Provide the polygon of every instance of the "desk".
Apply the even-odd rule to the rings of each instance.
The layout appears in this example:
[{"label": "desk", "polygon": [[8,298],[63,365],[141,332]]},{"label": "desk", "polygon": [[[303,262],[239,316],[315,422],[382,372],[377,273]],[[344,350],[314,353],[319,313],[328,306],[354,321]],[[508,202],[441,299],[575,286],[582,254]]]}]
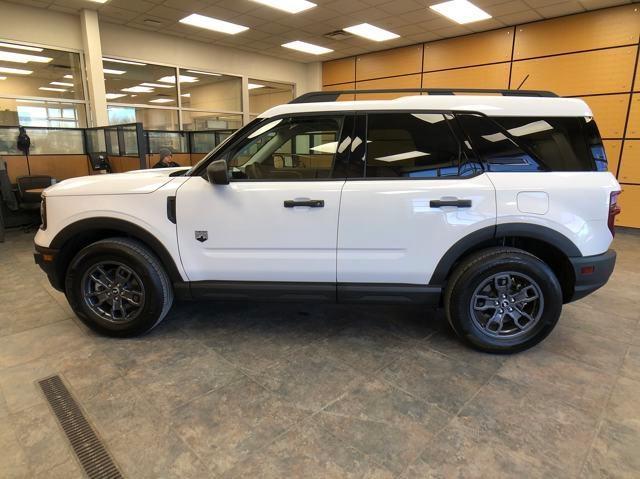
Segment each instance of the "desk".
[{"label": "desk", "polygon": [[25,193],[37,194],[41,194],[44,190],[46,188],[31,188],[33,189],[29,189],[25,190]]}]

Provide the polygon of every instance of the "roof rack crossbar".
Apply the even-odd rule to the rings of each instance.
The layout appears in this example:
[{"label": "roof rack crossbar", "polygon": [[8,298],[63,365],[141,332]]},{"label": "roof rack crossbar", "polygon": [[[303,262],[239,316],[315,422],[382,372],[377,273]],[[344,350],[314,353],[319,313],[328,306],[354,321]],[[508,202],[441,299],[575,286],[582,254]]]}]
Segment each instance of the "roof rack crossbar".
[{"label": "roof rack crossbar", "polygon": [[331,102],[336,101],[341,95],[348,94],[368,94],[391,93],[427,93],[430,95],[453,95],[457,93],[467,93],[500,94],[504,96],[545,97],[558,97],[558,95],[549,91],[525,90],[493,89],[448,88],[407,88],[403,89],[376,89],[354,90],[320,91],[308,92],[290,101],[289,103],[300,103]]}]

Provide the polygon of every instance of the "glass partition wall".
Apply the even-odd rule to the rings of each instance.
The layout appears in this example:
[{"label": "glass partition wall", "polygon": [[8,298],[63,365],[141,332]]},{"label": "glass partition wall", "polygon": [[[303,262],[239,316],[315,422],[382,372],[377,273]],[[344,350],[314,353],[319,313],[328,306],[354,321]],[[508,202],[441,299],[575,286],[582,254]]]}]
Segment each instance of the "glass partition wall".
[{"label": "glass partition wall", "polygon": [[86,114],[86,98],[84,90],[82,59],[80,53],[26,45],[9,42],[0,42],[0,125],[15,126],[19,124],[23,126],[82,128],[87,126]]}]

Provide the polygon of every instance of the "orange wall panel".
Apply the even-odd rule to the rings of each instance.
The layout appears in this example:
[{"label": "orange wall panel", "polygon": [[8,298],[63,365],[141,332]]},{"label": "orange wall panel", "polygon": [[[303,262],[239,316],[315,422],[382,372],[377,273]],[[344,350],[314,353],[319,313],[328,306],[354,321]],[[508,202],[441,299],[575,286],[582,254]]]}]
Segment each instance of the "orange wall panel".
[{"label": "orange wall panel", "polygon": [[634,94],[632,99],[631,106],[629,114],[629,120],[627,128],[626,136],[629,138],[640,138],[640,94]]},{"label": "orange wall panel", "polygon": [[423,70],[426,72],[430,71],[510,61],[513,41],[513,27],[502,29],[428,43],[424,45],[424,55]]},{"label": "orange wall panel", "polygon": [[624,128],[627,114],[629,99],[629,94],[622,94],[618,95],[608,95],[588,97],[582,98],[589,106],[594,114],[594,118],[597,123],[600,134],[602,138],[622,138],[624,135]]},{"label": "orange wall panel", "polygon": [[[421,76],[420,74],[413,74],[415,75],[410,75],[381,79],[357,82],[356,88],[359,90],[372,89],[392,89],[415,88],[420,88]],[[403,96],[420,94],[418,93],[391,93],[387,94],[356,94],[356,100],[370,100],[393,99]]]},{"label": "orange wall panel", "polygon": [[323,63],[323,70],[322,74],[323,78],[323,85],[329,85],[341,83],[351,82],[355,81],[355,57],[351,57],[342,59],[329,61]]},{"label": "orange wall panel", "polygon": [[25,176],[29,175],[29,169],[27,159],[24,155],[0,155],[0,160],[4,160],[7,165],[7,172],[11,183],[15,185],[17,176]]},{"label": "orange wall panel", "polygon": [[515,88],[529,75],[522,89],[550,90],[562,96],[572,96],[605,93],[616,93],[630,90],[635,60],[636,47],[624,47],[595,51],[563,55],[538,59],[518,61],[513,63],[511,87]]},{"label": "orange wall panel", "polygon": [[89,161],[87,155],[35,155],[29,156],[30,175],[47,175],[59,180],[89,175]]},{"label": "orange wall panel", "polygon": [[[345,83],[327,86],[323,86],[323,91],[351,90],[356,90],[356,85],[355,81],[350,83]],[[355,99],[355,95],[351,94],[345,94],[338,97],[337,101],[352,101]]]},{"label": "orange wall panel", "polygon": [[616,225],[636,228],[640,228],[640,208],[637,206],[640,205],[640,186],[634,185],[622,185],[622,193],[618,200],[622,210],[616,219]]},{"label": "orange wall panel", "polygon": [[620,157],[620,153],[622,144],[622,140],[604,140],[603,143],[604,146],[608,164],[608,170],[615,175],[617,174],[617,170]]},{"label": "orange wall panel", "polygon": [[418,73],[422,71],[422,66],[423,44],[416,45],[362,55],[356,57],[356,81]]},{"label": "orange wall panel", "polygon": [[521,59],[556,54],[626,45],[638,42],[638,36],[640,32],[640,9],[636,6],[631,5],[622,7],[557,18],[516,27],[514,59]]},{"label": "orange wall panel", "polygon": [[[621,183],[636,183],[640,184],[640,140],[626,140],[623,147],[619,178],[618,178]],[[637,208],[640,204],[636,204]]]},{"label": "orange wall panel", "polygon": [[422,84],[424,88],[475,88],[504,89],[508,88],[510,63],[502,63],[500,64],[489,65],[434,72],[424,73]]}]

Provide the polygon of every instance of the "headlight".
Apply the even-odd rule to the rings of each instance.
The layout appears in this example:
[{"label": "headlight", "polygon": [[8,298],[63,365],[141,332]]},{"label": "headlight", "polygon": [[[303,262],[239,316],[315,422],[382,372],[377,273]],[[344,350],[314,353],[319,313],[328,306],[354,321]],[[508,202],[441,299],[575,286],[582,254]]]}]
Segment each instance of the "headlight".
[{"label": "headlight", "polygon": [[40,211],[41,220],[41,224],[40,228],[43,230],[46,230],[47,224],[47,218],[46,201],[46,197],[42,195]]}]

